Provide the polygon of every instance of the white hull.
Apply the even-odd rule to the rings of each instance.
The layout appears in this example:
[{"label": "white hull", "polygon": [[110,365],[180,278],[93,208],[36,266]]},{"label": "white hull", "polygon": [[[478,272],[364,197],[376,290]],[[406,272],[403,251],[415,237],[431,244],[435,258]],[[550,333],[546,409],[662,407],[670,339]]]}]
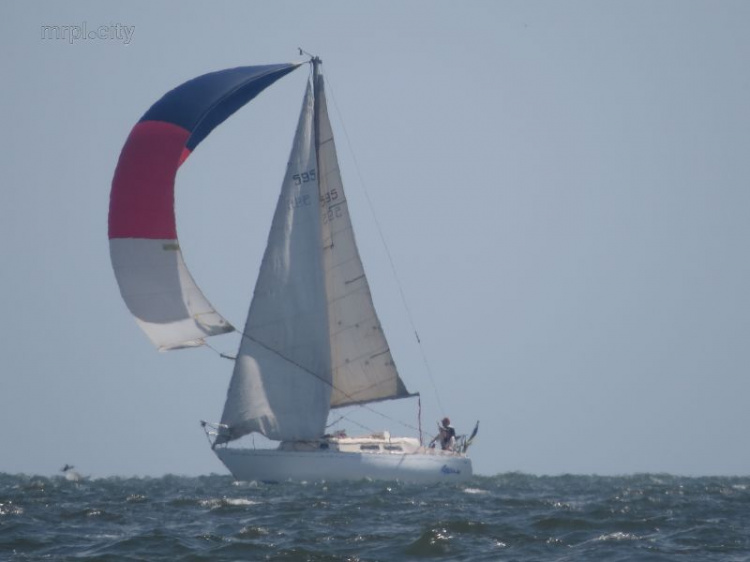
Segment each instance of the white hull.
[{"label": "white hull", "polygon": [[460,482],[468,480],[472,475],[472,465],[469,458],[460,454],[420,448],[418,452],[402,453],[378,452],[306,451],[290,451],[266,449],[249,449],[217,447],[214,451],[236,480],[273,482],[288,481],[332,481],[370,479],[379,480],[394,480],[417,483]]}]

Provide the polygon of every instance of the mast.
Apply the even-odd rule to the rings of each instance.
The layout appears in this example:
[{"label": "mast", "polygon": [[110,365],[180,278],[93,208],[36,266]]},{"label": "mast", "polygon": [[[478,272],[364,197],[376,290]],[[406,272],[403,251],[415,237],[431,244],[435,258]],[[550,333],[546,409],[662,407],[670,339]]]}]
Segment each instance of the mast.
[{"label": "mast", "polygon": [[322,64],[322,60],[318,56],[313,56],[311,60],[313,67],[313,97],[314,101],[313,124],[314,143],[316,156],[316,165],[318,170],[321,170],[319,151],[320,131],[320,108],[321,98],[320,93],[322,89],[322,76],[320,73],[320,65]]}]

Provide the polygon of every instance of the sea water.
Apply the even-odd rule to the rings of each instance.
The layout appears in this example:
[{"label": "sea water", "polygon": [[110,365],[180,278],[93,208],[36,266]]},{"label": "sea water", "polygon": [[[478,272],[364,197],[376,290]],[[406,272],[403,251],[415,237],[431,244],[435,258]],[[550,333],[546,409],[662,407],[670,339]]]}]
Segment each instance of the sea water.
[{"label": "sea water", "polygon": [[655,474],[616,477],[570,476],[541,477],[515,473],[476,478],[465,484],[416,485],[365,481],[346,483],[286,483],[273,485],[236,483],[229,476],[85,479],[77,482],[63,478],[0,474],[0,560],[193,561],[264,560],[296,561],[391,560],[625,561],[731,561],[750,560],[750,477],[710,477],[692,478]]}]

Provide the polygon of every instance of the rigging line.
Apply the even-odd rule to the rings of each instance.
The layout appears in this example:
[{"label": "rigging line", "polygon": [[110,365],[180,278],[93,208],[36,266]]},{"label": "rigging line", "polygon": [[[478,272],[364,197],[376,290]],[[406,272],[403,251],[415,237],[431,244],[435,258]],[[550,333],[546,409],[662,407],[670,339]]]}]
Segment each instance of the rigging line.
[{"label": "rigging line", "polygon": [[398,275],[393,258],[386,240],[384,233],[377,216],[367,188],[360,170],[356,156],[341,113],[337,104],[330,78],[330,72],[326,72],[328,77],[327,81],[332,100],[353,161],[355,170],[362,188],[369,208],[388,259],[392,273],[397,285],[403,305],[407,315],[408,320],[413,331],[420,350],[424,366],[436,397],[439,408],[444,416],[445,410],[442,404],[437,386],[435,383],[431,368],[428,361],[427,356],[418,333],[413,316],[409,307],[402,284]]},{"label": "rigging line", "polygon": [[222,358],[228,359],[231,360],[236,360],[236,357],[223,353],[219,351],[209,343],[204,340],[203,345],[204,345],[216,353]]},{"label": "rigging line", "polygon": [[357,426],[361,429],[368,431],[371,433],[375,433],[376,431],[372,428],[369,427],[350,418],[345,416],[342,416],[346,421],[352,424]]},{"label": "rigging line", "polygon": [[263,343],[243,331],[237,331],[245,338],[250,340],[284,360],[302,370],[302,371],[311,375],[352,401],[351,406],[355,406],[360,407],[389,421],[394,422],[410,429],[415,430],[419,429],[411,425],[378,411],[364,403],[356,403],[355,398],[334,385],[332,381],[327,380],[321,376]]},{"label": "rigging line", "polygon": [[338,423],[346,418],[346,416],[342,415],[340,417],[330,423],[329,423],[324,427],[327,429]]},{"label": "rigging line", "polygon": [[326,424],[326,429],[333,426],[343,420],[353,424],[366,431],[373,433],[375,433],[375,430],[350,418],[345,415],[342,415],[336,420],[327,425]]}]

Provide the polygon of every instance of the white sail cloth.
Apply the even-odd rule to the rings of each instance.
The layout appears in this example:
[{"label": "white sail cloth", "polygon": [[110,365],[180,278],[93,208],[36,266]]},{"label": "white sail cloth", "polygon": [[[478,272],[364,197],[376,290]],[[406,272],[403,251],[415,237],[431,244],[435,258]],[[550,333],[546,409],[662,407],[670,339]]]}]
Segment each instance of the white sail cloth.
[{"label": "white sail cloth", "polygon": [[233,374],[221,423],[231,428],[232,438],[255,430],[272,439],[312,439],[321,435],[326,422],[331,390],[330,350],[328,344],[325,286],[320,251],[320,227],[313,120],[314,104],[312,89],[309,85],[305,96],[289,163],[282,187]]},{"label": "white sail cloth", "polygon": [[334,388],[331,403],[331,407],[402,397],[409,395],[398,374],[374,307],[369,286],[357,247],[338,162],[333,134],[328,115],[323,77],[319,74],[316,79],[317,144],[322,218],[323,226],[322,241],[324,261]]},{"label": "white sail cloth", "polygon": [[255,290],[221,421],[225,430],[217,440],[217,445],[250,432],[259,432],[274,440],[304,440],[319,438],[324,432],[329,408],[409,395],[398,375],[376,314],[354,238],[327,111],[322,76],[318,74],[316,62],[312,88],[308,85],[287,169]]},{"label": "white sail cloth", "polygon": [[203,338],[232,331],[232,325],[217,313],[198,287],[187,269],[177,239],[111,238],[110,243],[110,254],[122,295],[138,324],[161,351],[204,345]]}]

